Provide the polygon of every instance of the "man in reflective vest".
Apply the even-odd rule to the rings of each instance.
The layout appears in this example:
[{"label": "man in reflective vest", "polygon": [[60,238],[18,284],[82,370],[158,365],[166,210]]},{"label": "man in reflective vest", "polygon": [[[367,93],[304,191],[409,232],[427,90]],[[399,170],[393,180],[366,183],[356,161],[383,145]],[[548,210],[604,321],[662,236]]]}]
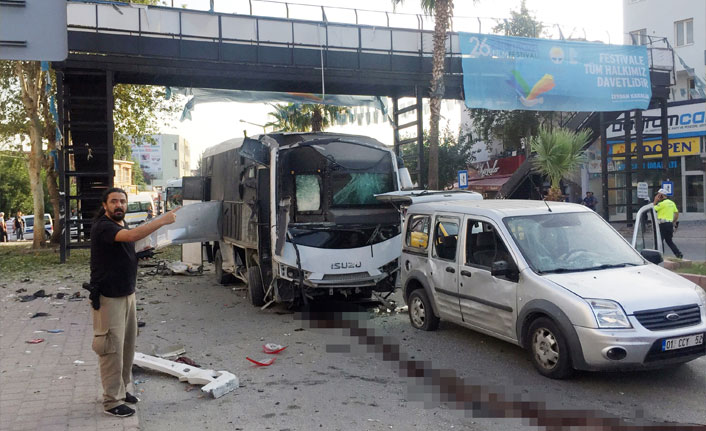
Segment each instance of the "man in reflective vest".
[{"label": "man in reflective vest", "polygon": [[657,194],[654,199],[654,208],[657,214],[660,232],[662,238],[667,244],[677,258],[683,258],[683,255],[674,243],[672,239],[674,233],[678,227],[678,220],[679,214],[675,203],[666,196],[667,192],[663,189],[659,189]]}]

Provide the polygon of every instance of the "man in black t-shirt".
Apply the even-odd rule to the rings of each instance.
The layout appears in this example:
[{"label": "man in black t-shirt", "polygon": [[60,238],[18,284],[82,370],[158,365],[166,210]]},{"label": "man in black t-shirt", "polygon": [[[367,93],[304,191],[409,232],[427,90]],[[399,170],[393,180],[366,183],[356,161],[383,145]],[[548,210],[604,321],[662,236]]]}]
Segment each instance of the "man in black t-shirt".
[{"label": "man in black t-shirt", "polygon": [[165,214],[159,218],[130,230],[123,219],[127,208],[127,195],[124,190],[117,188],[110,188],[103,194],[101,211],[96,218],[91,229],[91,286],[99,292],[99,308],[93,310],[93,320],[94,336],[92,348],[98,354],[103,391],[103,405],[106,414],[122,417],[132,416],[136,411],[128,406],[124,402],[133,404],[140,400],[128,392],[132,379],[131,370],[134,356],[137,327],[135,293],[137,262],[134,243],[150,234],[162,226],[172,223],[176,220],[175,212],[178,208]]}]

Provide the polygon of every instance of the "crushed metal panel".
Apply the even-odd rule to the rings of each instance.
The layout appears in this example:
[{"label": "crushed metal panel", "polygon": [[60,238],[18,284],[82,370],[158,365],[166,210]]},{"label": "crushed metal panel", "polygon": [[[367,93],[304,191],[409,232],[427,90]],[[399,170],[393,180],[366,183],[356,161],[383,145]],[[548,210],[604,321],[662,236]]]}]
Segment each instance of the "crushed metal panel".
[{"label": "crushed metal panel", "polygon": [[140,367],[159,371],[179,378],[180,383],[186,381],[192,384],[205,385],[201,388],[202,392],[212,395],[216,399],[238,388],[239,386],[239,379],[231,373],[226,371],[217,371],[197,368],[189,365],[155,357],[136,352],[134,358],[134,364]]},{"label": "crushed metal panel", "polygon": [[[220,219],[222,211],[222,201],[210,201],[208,202],[196,203],[183,206],[176,212],[176,223],[163,226],[145,238],[135,243],[135,250],[140,251],[152,248],[159,249],[174,244],[199,243],[219,240],[222,236]],[[157,219],[164,216],[160,215]]]}]

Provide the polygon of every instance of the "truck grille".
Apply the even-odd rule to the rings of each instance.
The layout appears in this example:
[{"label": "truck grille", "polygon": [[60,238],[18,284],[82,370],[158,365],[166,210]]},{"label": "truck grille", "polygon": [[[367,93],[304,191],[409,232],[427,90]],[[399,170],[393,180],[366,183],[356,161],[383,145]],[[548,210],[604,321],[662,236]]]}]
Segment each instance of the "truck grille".
[{"label": "truck grille", "polygon": [[368,272],[356,272],[358,273],[340,274],[326,274],[323,276],[323,280],[330,281],[339,281],[348,282],[365,281],[371,278]]},{"label": "truck grille", "polygon": [[[634,315],[642,326],[650,330],[664,330],[689,326],[696,325],[701,323],[701,315],[699,306],[694,304],[684,306],[663,308],[659,309],[640,311],[635,312]],[[666,317],[669,315],[671,318]]]}]

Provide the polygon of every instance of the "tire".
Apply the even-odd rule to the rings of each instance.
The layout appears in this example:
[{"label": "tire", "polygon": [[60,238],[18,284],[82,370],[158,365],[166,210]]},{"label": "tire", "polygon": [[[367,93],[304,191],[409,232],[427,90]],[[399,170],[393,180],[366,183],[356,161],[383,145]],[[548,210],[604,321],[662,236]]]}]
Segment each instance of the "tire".
[{"label": "tire", "polygon": [[230,284],[235,280],[234,276],[232,274],[228,273],[223,270],[223,261],[222,254],[220,249],[218,249],[215,254],[214,259],[215,273],[218,283],[223,285]]},{"label": "tire", "polygon": [[424,289],[419,288],[413,291],[410,295],[408,301],[408,309],[411,325],[417,329],[428,331],[433,331],[438,328],[440,320],[434,313],[431,303]]},{"label": "tire", "polygon": [[262,280],[259,267],[257,266],[253,266],[248,268],[247,274],[248,284],[248,296],[252,305],[255,306],[260,307],[265,304],[265,294]]},{"label": "tire", "polygon": [[566,338],[557,325],[551,320],[545,317],[541,317],[533,321],[529,328],[528,349],[532,363],[540,374],[552,379],[563,379],[571,376],[574,371],[572,364],[570,350]]}]

